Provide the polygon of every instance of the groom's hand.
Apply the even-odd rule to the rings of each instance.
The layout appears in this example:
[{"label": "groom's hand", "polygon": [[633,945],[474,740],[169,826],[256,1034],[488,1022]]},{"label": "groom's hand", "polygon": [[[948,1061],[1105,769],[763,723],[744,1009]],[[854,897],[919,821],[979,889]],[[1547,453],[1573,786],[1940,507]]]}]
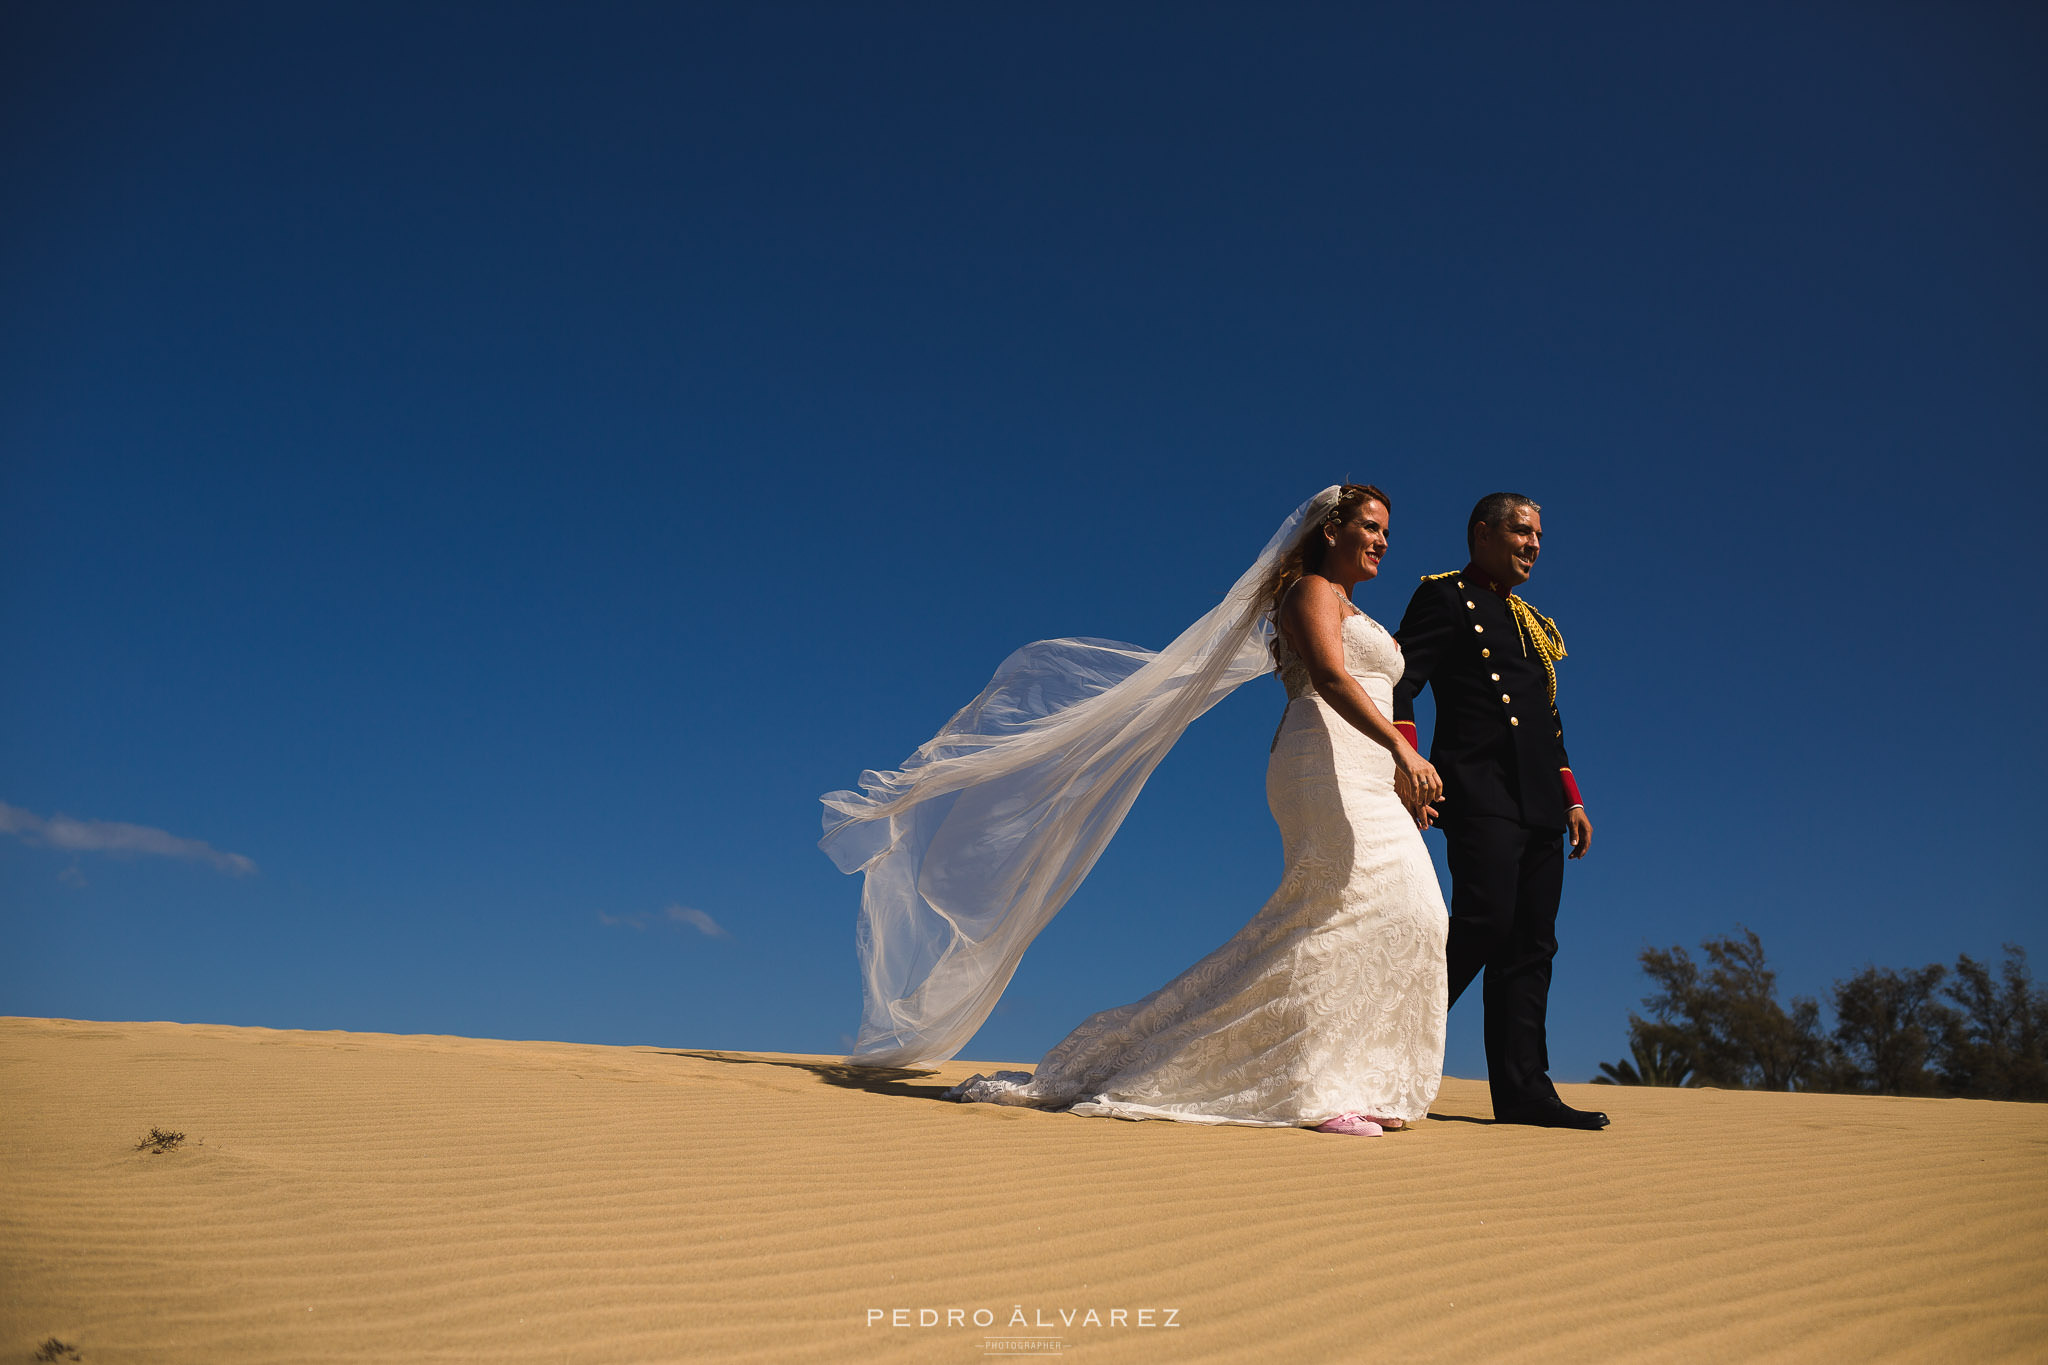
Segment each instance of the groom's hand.
[{"label": "groom's hand", "polygon": [[1576,859],[1583,857],[1590,846],[1593,831],[1591,823],[1582,807],[1575,807],[1568,812],[1568,827],[1572,851],[1569,858]]},{"label": "groom's hand", "polygon": [[1414,774],[1404,768],[1397,768],[1394,779],[1394,786],[1397,797],[1414,820],[1419,830],[1425,831],[1431,827],[1438,815],[1435,804],[1441,798],[1426,798]]}]

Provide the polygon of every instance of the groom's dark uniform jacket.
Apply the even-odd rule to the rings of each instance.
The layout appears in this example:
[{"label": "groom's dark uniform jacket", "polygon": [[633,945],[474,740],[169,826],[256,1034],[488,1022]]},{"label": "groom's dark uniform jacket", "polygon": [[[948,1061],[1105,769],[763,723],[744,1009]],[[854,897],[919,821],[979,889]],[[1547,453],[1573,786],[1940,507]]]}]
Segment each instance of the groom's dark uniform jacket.
[{"label": "groom's dark uniform jacket", "polygon": [[1414,700],[1425,684],[1434,688],[1436,719],[1429,757],[1445,784],[1441,818],[1448,823],[1469,816],[1500,816],[1539,830],[1565,830],[1568,806],[1561,774],[1570,771],[1551,676],[1527,631],[1505,599],[1462,571],[1426,577],[1416,591],[1396,632],[1406,668],[1393,693],[1394,722],[1414,733]]},{"label": "groom's dark uniform jacket", "polygon": [[1569,807],[1578,800],[1555,703],[1555,660],[1563,655],[1562,639],[1548,618],[1493,591],[1469,568],[1423,579],[1397,631],[1406,669],[1393,694],[1395,723],[1414,742],[1414,700],[1424,685],[1434,688],[1437,714],[1430,756],[1445,785],[1439,811],[1453,887],[1447,960],[1449,997],[1453,1001],[1483,972],[1488,1077],[1497,1117],[1558,1103],[1547,1073],[1546,1019]]}]

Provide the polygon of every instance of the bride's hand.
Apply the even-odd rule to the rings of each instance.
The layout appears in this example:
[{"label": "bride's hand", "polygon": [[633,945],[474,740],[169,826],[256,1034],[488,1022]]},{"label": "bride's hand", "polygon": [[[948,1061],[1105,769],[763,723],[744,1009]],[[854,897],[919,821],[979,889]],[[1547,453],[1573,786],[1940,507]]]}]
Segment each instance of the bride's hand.
[{"label": "bride's hand", "polygon": [[1397,770],[1395,779],[1397,792],[1413,812],[1434,805],[1442,798],[1443,786],[1440,776],[1432,764],[1404,743],[1396,755]]}]

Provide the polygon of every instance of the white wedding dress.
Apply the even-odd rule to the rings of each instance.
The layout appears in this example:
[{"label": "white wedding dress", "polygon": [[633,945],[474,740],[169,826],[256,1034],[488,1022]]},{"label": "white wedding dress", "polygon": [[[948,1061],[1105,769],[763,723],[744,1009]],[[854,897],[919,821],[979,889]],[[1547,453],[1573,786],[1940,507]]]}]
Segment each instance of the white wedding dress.
[{"label": "white wedding dress", "polygon": [[[1091,1016],[1045,1056],[1035,1071],[976,1076],[948,1093],[954,1099],[1068,1110],[1075,1114],[1263,1126],[1312,1126],[1347,1112],[1412,1120],[1425,1116],[1441,1082],[1447,1005],[1446,908],[1422,837],[1393,789],[1393,756],[1338,715],[1319,695],[1282,635],[1277,646],[1288,703],[1268,760],[1267,797],[1283,838],[1285,869],[1278,891],[1238,935],[1142,1001]],[[1347,668],[1385,716],[1404,662],[1388,631],[1362,613],[1346,617],[1342,629]]]}]

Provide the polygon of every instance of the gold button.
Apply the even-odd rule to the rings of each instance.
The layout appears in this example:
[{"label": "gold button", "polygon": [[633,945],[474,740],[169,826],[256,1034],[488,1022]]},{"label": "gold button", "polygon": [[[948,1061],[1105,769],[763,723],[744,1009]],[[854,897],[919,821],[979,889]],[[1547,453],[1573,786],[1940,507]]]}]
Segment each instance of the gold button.
[{"label": "gold button", "polygon": [[1510,722],[1511,726],[1519,726],[1519,717],[1510,717]]},{"label": "gold button", "polygon": [[1462,590],[1465,586],[1462,581],[1458,581],[1457,585],[1457,589]]},{"label": "gold button", "polygon": [[1492,681],[1500,681],[1500,676],[1497,672],[1489,675]]},{"label": "gold button", "polygon": [[1502,703],[1510,703],[1510,698],[1508,694],[1502,694],[1501,699]]},{"label": "gold button", "polygon": [[1473,627],[1475,633],[1483,633],[1483,625],[1477,624],[1475,623]]},{"label": "gold button", "polygon": [[1468,609],[1476,609],[1476,603],[1468,599],[1466,603]]},{"label": "gold button", "polygon": [[1490,657],[1490,649],[1482,648],[1482,657]]}]

